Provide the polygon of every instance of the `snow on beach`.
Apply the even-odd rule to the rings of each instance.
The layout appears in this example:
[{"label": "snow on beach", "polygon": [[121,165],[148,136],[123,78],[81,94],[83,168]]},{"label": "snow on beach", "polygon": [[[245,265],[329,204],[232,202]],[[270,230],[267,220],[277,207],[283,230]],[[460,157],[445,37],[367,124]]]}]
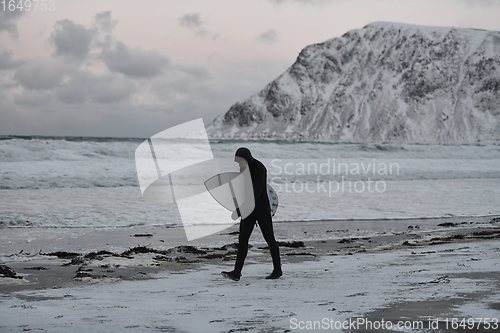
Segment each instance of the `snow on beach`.
[{"label": "snow on beach", "polygon": [[[429,321],[447,318],[481,318],[500,318],[500,297],[497,286],[500,269],[497,257],[500,250],[497,240],[476,243],[435,245],[430,252],[428,248],[411,248],[386,252],[358,253],[348,256],[323,256],[317,260],[284,264],[285,276],[279,280],[270,281],[263,278],[270,268],[270,263],[257,262],[250,256],[241,280],[235,283],[222,278],[219,272],[229,268],[230,264],[206,265],[180,273],[166,272],[155,275],[152,279],[140,281],[126,281],[78,287],[25,291],[2,296],[0,322],[1,332],[39,331],[62,332],[86,332],[90,331],[127,332],[159,331],[164,332],[279,332],[336,331],[351,318],[360,318],[374,322],[392,321],[392,331],[401,332],[411,331],[404,324],[420,322],[428,329]],[[431,308],[432,315],[421,309],[413,312],[407,317],[391,317],[400,306],[433,301],[437,303],[444,301],[447,305]],[[378,309],[386,309],[383,317],[370,316]]]},{"label": "snow on beach", "polygon": [[[234,233],[225,233],[217,237],[218,247],[182,246],[167,250],[161,250],[163,236],[157,231],[143,235],[144,240],[131,240],[116,233],[120,229],[110,230],[104,238],[108,244],[104,246],[102,240],[94,240],[93,246],[101,246],[101,251],[90,253],[19,253],[11,255],[9,264],[17,274],[10,278],[1,278],[0,331],[13,332],[30,330],[83,332],[90,330],[112,332],[126,330],[130,332],[156,331],[179,332],[290,332],[311,331],[307,325],[323,325],[313,331],[339,331],[336,326],[354,319],[375,322],[429,323],[447,318],[489,318],[492,322],[500,317],[500,297],[497,286],[500,270],[497,258],[499,250],[499,219],[473,219],[469,222],[406,220],[404,229],[397,223],[389,221],[385,228],[367,233],[358,229],[358,238],[346,230],[330,230],[331,225],[323,222],[293,223],[287,236],[296,239],[300,237],[308,241],[283,242],[280,247],[285,275],[278,281],[265,280],[264,276],[272,269],[271,259],[258,231],[252,234],[250,250],[241,280],[236,283],[223,278],[219,271],[232,269],[235,253],[233,245],[218,246],[236,239]],[[112,253],[109,245],[128,239],[129,244],[139,242],[149,245],[132,248],[122,253]],[[350,222],[365,230],[373,221]],[[283,238],[283,224],[277,224],[278,238]],[[407,327],[392,331],[407,332]],[[172,228],[167,230],[172,233],[179,228]],[[392,229],[388,225],[400,227]]]}]

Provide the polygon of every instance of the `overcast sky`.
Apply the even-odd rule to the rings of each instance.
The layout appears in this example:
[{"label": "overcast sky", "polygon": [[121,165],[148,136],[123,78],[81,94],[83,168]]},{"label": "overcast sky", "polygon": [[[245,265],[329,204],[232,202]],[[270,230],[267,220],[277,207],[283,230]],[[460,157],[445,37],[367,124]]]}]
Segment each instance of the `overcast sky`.
[{"label": "overcast sky", "polygon": [[0,135],[53,135],[147,137],[174,125],[202,117],[206,125],[232,105],[256,93],[291,66],[302,48],[310,44],[321,42],[375,21],[389,21],[424,25],[461,27],[500,30],[500,0],[141,0],[46,0],[47,10],[43,11],[40,4],[35,12],[33,3],[30,11],[4,11],[0,3]]}]

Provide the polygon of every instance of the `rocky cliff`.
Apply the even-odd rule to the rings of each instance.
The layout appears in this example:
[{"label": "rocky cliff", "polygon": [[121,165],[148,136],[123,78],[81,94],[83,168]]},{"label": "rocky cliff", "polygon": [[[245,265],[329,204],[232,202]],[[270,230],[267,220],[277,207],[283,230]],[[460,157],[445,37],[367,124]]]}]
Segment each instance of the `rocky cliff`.
[{"label": "rocky cliff", "polygon": [[217,117],[207,130],[211,138],[260,138],[347,142],[383,142],[457,143],[500,142],[500,32],[471,29],[419,26],[395,23],[377,22],[321,43],[308,46],[301,51],[296,61],[288,70],[258,93],[244,101],[236,103],[223,115]]}]

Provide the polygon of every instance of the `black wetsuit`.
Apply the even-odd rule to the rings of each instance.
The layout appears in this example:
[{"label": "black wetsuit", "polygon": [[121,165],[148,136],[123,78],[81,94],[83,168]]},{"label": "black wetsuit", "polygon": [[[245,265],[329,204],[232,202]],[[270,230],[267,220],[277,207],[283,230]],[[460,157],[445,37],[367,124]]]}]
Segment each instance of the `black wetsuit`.
[{"label": "black wetsuit", "polygon": [[248,250],[248,242],[257,220],[263,236],[269,247],[273,261],[274,271],[281,271],[279,248],[274,236],[271,212],[267,191],[267,169],[261,162],[253,158],[250,152],[247,148],[239,148],[234,156],[243,158],[247,161],[251,176],[255,200],[255,207],[251,214],[240,222],[239,235],[239,242],[234,272],[240,275]]}]

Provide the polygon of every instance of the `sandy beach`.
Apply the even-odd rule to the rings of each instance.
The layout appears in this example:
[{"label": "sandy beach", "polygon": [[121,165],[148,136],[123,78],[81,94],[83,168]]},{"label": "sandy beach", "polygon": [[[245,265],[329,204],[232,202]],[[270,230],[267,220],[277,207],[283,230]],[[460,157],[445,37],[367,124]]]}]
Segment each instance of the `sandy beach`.
[{"label": "sandy beach", "polygon": [[[272,267],[270,256],[258,231],[252,235],[249,254],[240,282],[223,279],[219,271],[231,269],[236,252],[237,230],[236,225],[219,234],[188,244],[183,240],[182,228],[58,230],[45,229],[45,233],[36,232],[37,237],[30,238],[30,229],[15,228],[2,230],[2,259],[0,332],[40,331],[47,332],[308,332],[325,331],[362,332],[494,332],[500,317],[500,265],[497,260],[500,249],[500,223],[497,217],[425,220],[375,221],[345,221],[357,234],[341,228],[342,223],[313,222],[295,223],[276,223],[276,235],[280,241],[284,276],[276,281],[264,280]],[[395,227],[383,233],[366,227],[390,222]]]}]

